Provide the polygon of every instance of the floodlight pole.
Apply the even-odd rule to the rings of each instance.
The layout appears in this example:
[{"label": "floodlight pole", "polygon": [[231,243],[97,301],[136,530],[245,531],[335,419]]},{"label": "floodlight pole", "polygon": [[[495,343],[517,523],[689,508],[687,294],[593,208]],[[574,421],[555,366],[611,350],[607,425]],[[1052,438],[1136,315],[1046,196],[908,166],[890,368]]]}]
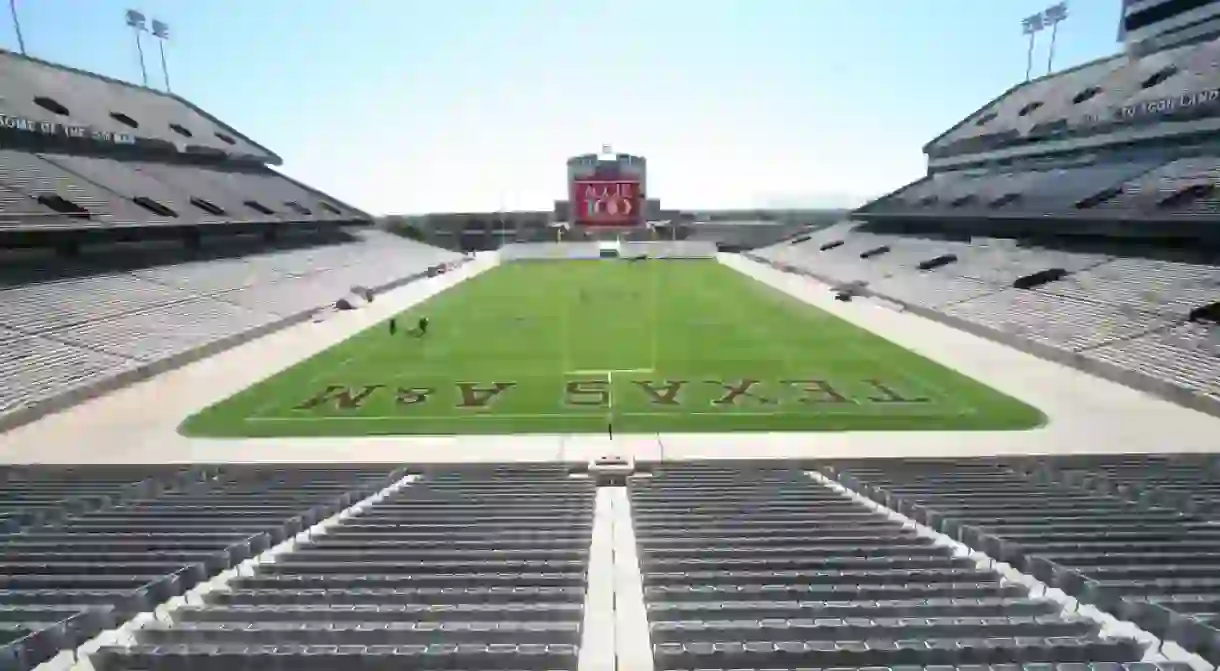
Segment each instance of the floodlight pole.
[{"label": "floodlight pole", "polygon": [[1029,37],[1029,41],[1027,51],[1027,66],[1025,76],[1025,81],[1030,81],[1032,70],[1032,60],[1035,43],[1036,33],[1041,30],[1040,15],[1028,18],[1023,21],[1023,32]]},{"label": "floodlight pole", "polygon": [[148,88],[148,76],[142,47],[141,34],[146,28],[145,23],[146,19],[145,15],[138,11],[129,9],[126,13],[126,23],[133,29],[142,76],[143,87]]},{"label": "floodlight pole", "polygon": [[135,38],[138,54],[141,69],[143,86],[147,88],[149,84],[147,70],[145,64],[144,56],[142,48],[142,42],[140,36],[142,31],[137,28],[135,30]]},{"label": "floodlight pole", "polygon": [[1049,46],[1047,64],[1047,75],[1051,74],[1057,33],[1057,28],[1059,21],[1052,22],[1052,28],[1051,41]]},{"label": "floodlight pole", "polygon": [[1058,25],[1068,17],[1066,2],[1061,2],[1050,7],[1043,12],[1044,23],[1050,23],[1052,29],[1051,42],[1049,47],[1047,65],[1047,74],[1049,75],[1052,71],[1055,50]]},{"label": "floodlight pole", "polygon": [[1027,67],[1025,77],[1025,81],[1029,81],[1031,77],[1033,52],[1035,41],[1035,34],[1032,30],[1029,34],[1029,43],[1027,53]]},{"label": "floodlight pole", "polygon": [[163,22],[156,20],[152,20],[152,33],[158,41],[159,52],[166,92],[172,93],[165,54],[164,44],[169,38],[169,26]]},{"label": "floodlight pole", "polygon": [[20,52],[22,55],[26,55],[26,50],[17,10],[16,5],[16,0],[10,0],[9,3],[11,16],[17,39]]}]

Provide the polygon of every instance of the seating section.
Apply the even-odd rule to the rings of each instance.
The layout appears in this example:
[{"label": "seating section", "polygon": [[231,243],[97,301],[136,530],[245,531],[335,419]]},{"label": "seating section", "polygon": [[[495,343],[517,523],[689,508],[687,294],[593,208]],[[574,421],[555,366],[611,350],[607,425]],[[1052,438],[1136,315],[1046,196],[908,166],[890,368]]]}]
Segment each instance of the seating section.
[{"label": "seating section", "polygon": [[[626,480],[632,534],[614,533],[614,548],[593,545],[597,484],[560,464],[438,465],[415,471],[395,465],[16,467],[2,470],[8,531],[0,534],[0,670],[27,671],[65,650],[80,648],[94,671],[164,671],[441,669],[572,670],[607,660],[581,656],[584,623],[632,618],[626,599],[643,598],[655,670],[923,669],[929,671],[1192,671],[1183,651],[1151,643],[1131,627],[1078,607],[1077,599],[1215,663],[1220,657],[1220,600],[1215,596],[1219,534],[1212,518],[1220,505],[1220,461],[1208,455],[1026,457],[944,460],[894,459],[792,463],[719,461],[656,464]],[[643,591],[614,587],[614,612],[584,613],[591,552],[610,553],[633,535]],[[626,636],[609,647],[621,654],[641,641]],[[610,505],[601,524],[624,524]],[[1046,584],[1032,590],[1015,569]],[[987,555],[971,554],[926,527]]]},{"label": "seating section", "polygon": [[1214,460],[1204,457],[1157,458],[1106,457],[1026,459],[1010,463],[982,461],[884,461],[826,466],[822,470],[850,488],[1015,567],[1080,600],[1140,625],[1155,635],[1171,640],[1215,663],[1220,659],[1220,603],[1216,598],[1220,531],[1208,515],[1192,512],[1190,489],[1199,487],[1206,502],[1217,478]]},{"label": "seating section", "polygon": [[87,469],[7,466],[0,468],[0,534],[14,533],[25,527],[62,522],[65,518],[106,507],[130,497],[153,495],[168,487],[183,484],[199,477],[195,469],[175,466],[153,467],[91,467]]},{"label": "seating section", "polygon": [[1103,59],[1016,86],[926,146],[931,155],[946,156],[1023,144],[1033,139],[1050,139],[1079,137],[1167,120],[1185,121],[1201,119],[1215,114],[1214,92],[1220,81],[1220,59],[1216,40],[1175,48],[1134,58],[1121,55]]},{"label": "seating section", "polygon": [[[1054,217],[1066,219],[1092,219],[1109,222],[1142,218],[1189,221],[1193,218],[1212,219],[1220,212],[1220,203],[1209,187],[1220,173],[1220,156],[1208,155],[1187,158],[1116,161],[1091,165],[1019,170],[1004,172],[948,171],[926,177],[894,193],[869,203],[858,210],[861,215],[985,218],[989,219]],[[1207,188],[1196,193],[1184,193],[1184,189],[1201,185]]]},{"label": "seating section", "polygon": [[432,267],[461,260],[460,255],[382,232],[366,231],[346,243],[241,254],[237,257],[183,262],[120,270],[55,279],[49,278],[0,288],[0,334],[6,345],[0,353],[0,414],[34,405],[141,367],[259,329],[314,309],[330,305],[356,285],[378,290],[424,274]]},{"label": "seating section", "polygon": [[262,166],[232,167],[185,165],[50,153],[35,154],[5,148],[0,151],[0,229],[95,228],[210,225],[236,223],[285,223],[366,220],[366,215],[339,204],[317,192],[305,188]]},{"label": "seating section", "polygon": [[800,470],[766,466],[670,465],[630,482],[630,496],[657,669],[935,668],[1013,668],[1060,664],[1113,668],[1140,661],[1145,653],[1135,641],[1104,635],[1093,620],[1063,612],[1056,602],[1031,596],[1021,587],[905,526],[815,481]]},{"label": "seating section", "polygon": [[[1,55],[0,84],[5,92],[5,113],[12,118],[84,129],[118,144],[147,140],[163,144],[250,157],[265,161],[279,160],[276,156],[178,97],[93,74],[6,52]],[[129,136],[126,141],[116,136]]]},{"label": "seating section", "polygon": [[[0,230],[112,229],[117,227],[186,226],[250,223],[350,222],[368,221],[369,216],[270,170],[266,164],[280,164],[280,158],[181,98],[155,90],[7,52],[0,52],[0,86],[5,92],[3,129],[6,149],[0,150]],[[48,149],[36,152],[21,148],[33,146]]]},{"label": "seating section", "polygon": [[0,535],[0,669],[30,669],[62,650],[71,648],[137,613],[144,612],[260,552],[396,480],[402,473],[390,467],[297,467],[231,466],[184,469],[169,467],[90,467],[73,470],[35,467],[6,470],[3,492],[7,519],[17,521],[23,528]]},{"label": "seating section", "polygon": [[[850,222],[818,231],[801,243],[777,245],[751,253],[750,257],[790,272],[808,274],[832,283],[865,282],[870,292],[911,305],[939,312],[960,322],[1135,373],[1207,398],[1220,400],[1220,326],[1185,321],[1192,310],[1220,300],[1220,265],[1019,245],[1013,240],[946,240],[863,231]],[[1056,267],[1067,271],[1065,277],[1027,289],[1013,288],[1014,280]],[[956,261],[928,270],[919,270],[918,263],[946,254],[955,255]],[[859,253],[883,244],[892,252],[863,260]]]},{"label": "seating section", "polygon": [[[131,216],[115,223],[140,225],[161,224],[184,225],[203,225],[236,222],[348,221],[365,218],[363,214],[336,203],[322,194],[305,188],[261,166],[232,167],[228,168],[167,164],[100,157],[45,153],[34,155],[10,152],[0,157],[0,183],[11,184],[15,191],[21,188],[15,178],[5,179],[3,169],[7,165],[27,167],[36,162],[38,170],[61,183],[91,183],[108,192],[109,202],[121,202]],[[58,194],[92,211],[96,209],[60,188]],[[170,212],[158,214],[135,201],[165,206]],[[28,189],[20,191],[36,198],[37,194]]]},{"label": "seating section", "polygon": [[547,670],[576,669],[596,489],[589,479],[570,479],[562,466],[508,466],[487,470],[445,470],[431,472],[264,564],[170,613],[170,621],[155,621],[136,631],[133,645],[103,648],[91,659],[96,671],[151,671],[259,669],[490,669]]}]

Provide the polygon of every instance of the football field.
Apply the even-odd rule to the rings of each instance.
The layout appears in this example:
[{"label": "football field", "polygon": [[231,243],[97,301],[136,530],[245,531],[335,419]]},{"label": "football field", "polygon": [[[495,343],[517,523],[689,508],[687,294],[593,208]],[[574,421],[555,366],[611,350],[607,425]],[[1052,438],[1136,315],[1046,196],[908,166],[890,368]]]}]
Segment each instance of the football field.
[{"label": "football field", "polygon": [[[186,435],[219,437],[336,436],[415,434],[481,434],[639,432],[1021,429],[1040,425],[1044,419],[1038,410],[713,261],[600,261],[518,262],[500,266],[448,290],[398,316],[399,333],[390,335],[387,323],[379,324],[189,418],[181,428]],[[421,314],[430,318],[430,329],[421,337],[413,328]]]}]

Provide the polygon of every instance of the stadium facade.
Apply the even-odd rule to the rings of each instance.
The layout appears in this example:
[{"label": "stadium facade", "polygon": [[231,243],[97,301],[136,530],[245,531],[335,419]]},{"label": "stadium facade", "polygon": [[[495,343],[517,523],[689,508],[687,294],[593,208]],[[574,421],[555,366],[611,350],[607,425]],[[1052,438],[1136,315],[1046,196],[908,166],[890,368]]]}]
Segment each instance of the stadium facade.
[{"label": "stadium facade", "polygon": [[563,188],[569,197],[555,201],[551,210],[428,214],[415,217],[385,217],[390,226],[409,226],[416,235],[432,244],[464,252],[493,250],[512,242],[536,242],[610,240],[643,241],[658,239],[683,240],[691,238],[715,242],[728,252],[768,245],[825,219],[825,212],[792,210],[694,211],[662,208],[661,199],[649,196],[646,157],[623,153],[613,153],[605,146],[603,152],[573,156],[566,161]]}]

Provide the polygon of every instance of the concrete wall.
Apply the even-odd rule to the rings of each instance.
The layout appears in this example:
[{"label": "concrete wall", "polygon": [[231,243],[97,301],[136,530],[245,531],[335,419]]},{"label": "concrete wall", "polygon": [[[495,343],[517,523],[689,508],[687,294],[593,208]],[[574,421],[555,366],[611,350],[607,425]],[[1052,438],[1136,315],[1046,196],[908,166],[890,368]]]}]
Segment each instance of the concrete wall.
[{"label": "concrete wall", "polygon": [[[882,302],[888,306],[899,306],[904,310],[976,335],[990,339],[1046,360],[1053,361],[1150,394],[1177,404],[1215,416],[1220,416],[1220,402],[1163,380],[1142,373],[1090,358],[1083,354],[1063,350],[1025,339],[1015,335],[987,327],[913,303],[908,302],[878,293],[866,287],[858,292],[872,300]],[[805,275],[832,287],[843,283],[837,280],[801,269],[794,268],[789,271]],[[770,265],[767,260],[747,254],[752,261]]]},{"label": "concrete wall", "polygon": [[500,248],[499,252],[501,261],[506,262],[518,260],[555,260],[578,259],[595,259],[600,257],[600,248],[597,242],[557,242],[555,243],[510,243]]},{"label": "concrete wall", "polygon": [[[528,260],[551,260],[596,259],[601,256],[601,244],[596,242],[558,242],[554,243],[512,243],[499,248],[501,261]],[[715,242],[697,241],[634,241],[618,243],[618,248],[621,255],[627,257],[647,256],[651,258],[715,258],[717,251]]]},{"label": "concrete wall", "polygon": [[[0,414],[0,432],[34,421],[49,414],[60,411],[115,390],[211,356],[263,336],[309,320],[329,305],[322,305],[240,333],[227,336],[190,350],[152,362],[133,362],[133,367],[112,375],[89,381],[49,398],[39,400]],[[385,293],[426,276],[425,270],[376,287],[368,287],[376,294]]]},{"label": "concrete wall", "polygon": [[622,243],[620,250],[622,255],[630,257],[641,256],[646,256],[650,258],[689,259],[716,258],[717,248],[714,241],[659,241],[635,241]]}]

